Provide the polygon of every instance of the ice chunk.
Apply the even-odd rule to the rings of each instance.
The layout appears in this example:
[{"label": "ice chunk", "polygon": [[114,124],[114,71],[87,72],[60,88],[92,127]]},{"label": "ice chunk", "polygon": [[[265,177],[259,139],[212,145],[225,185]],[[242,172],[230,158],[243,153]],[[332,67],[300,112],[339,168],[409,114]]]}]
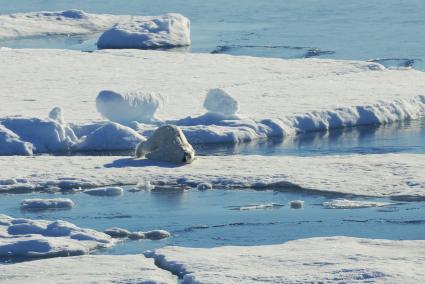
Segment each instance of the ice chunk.
[{"label": "ice chunk", "polygon": [[190,45],[190,23],[189,19],[180,14],[168,14],[151,19],[145,19],[135,18],[131,21],[117,24],[102,34],[97,43],[98,48],[102,49],[109,48],[136,48],[140,49],[163,48],[186,46]]},{"label": "ice chunk", "polygon": [[0,124],[0,155],[23,155],[25,156],[33,154],[33,145],[28,142],[21,141],[18,135],[6,128]]},{"label": "ice chunk", "polygon": [[75,205],[73,201],[71,199],[65,198],[58,198],[54,199],[26,199],[21,202],[21,209],[30,210],[36,210],[55,209],[71,209]]},{"label": "ice chunk", "polygon": [[1,119],[0,121],[4,126],[18,135],[22,141],[31,142],[35,147],[34,151],[39,153],[50,152],[61,152],[69,150],[70,146],[76,142],[76,138],[70,129],[54,120],[46,120],[35,118],[13,117]]},{"label": "ice chunk", "polygon": [[117,196],[122,195],[124,191],[123,188],[119,187],[107,187],[103,188],[98,188],[86,190],[83,192],[90,195],[101,196]]},{"label": "ice chunk", "polygon": [[354,209],[363,208],[376,207],[380,207],[384,206],[391,205],[391,203],[382,202],[366,201],[353,200],[343,199],[334,199],[336,200],[326,201],[328,202],[323,202],[323,206],[328,209]]},{"label": "ice chunk", "polygon": [[225,91],[221,89],[212,89],[208,91],[206,98],[204,102],[204,108],[210,112],[225,115],[232,115],[236,114],[239,108],[238,102]]},{"label": "ice chunk", "polygon": [[164,161],[178,163],[191,163],[195,157],[195,152],[191,145],[187,141],[181,129],[176,126],[170,125],[165,125],[158,128],[148,140],[138,144],[136,148],[136,157],[142,157],[146,156],[146,158],[159,161]]},{"label": "ice chunk", "polygon": [[197,190],[203,191],[212,189],[213,187],[211,183],[206,182],[202,182],[198,184],[196,188],[197,188]]},{"label": "ice chunk", "polygon": [[112,121],[125,124],[135,121],[151,123],[155,118],[155,113],[162,103],[162,99],[160,95],[153,93],[148,93],[137,91],[121,94],[113,91],[105,90],[99,93],[96,99],[96,106],[98,111],[106,118]]},{"label": "ice chunk", "polygon": [[49,113],[49,117],[50,119],[55,121],[59,123],[60,124],[65,124],[65,121],[63,116],[63,112],[62,108],[58,107],[54,107]]},{"label": "ice chunk", "polygon": [[80,228],[68,222],[62,221],[54,221],[22,219],[17,219],[4,215],[0,215],[0,257],[42,257],[65,256],[85,254],[95,249],[109,247],[114,244],[113,240],[107,235],[93,230]]},{"label": "ice chunk", "polygon": [[122,228],[118,228],[114,227],[115,228],[109,228],[105,230],[104,229],[104,233],[114,238],[124,238],[128,237],[131,233],[131,232],[127,230]]},{"label": "ice chunk", "polygon": [[302,209],[304,206],[304,201],[300,200],[294,200],[289,202],[290,208],[295,209]]},{"label": "ice chunk", "polygon": [[165,239],[163,238],[168,238],[172,235],[170,233],[164,230],[154,230],[150,231],[144,232],[144,235],[146,239],[156,240]]},{"label": "ice chunk", "polygon": [[257,210],[274,209],[283,207],[284,205],[276,203],[265,203],[263,204],[251,204],[240,206],[230,206],[229,208],[232,210],[248,211],[251,210]]},{"label": "ice chunk", "polygon": [[146,237],[144,232],[131,232],[128,236],[129,239],[134,240],[145,239]]},{"label": "ice chunk", "polygon": [[156,187],[148,180],[149,179],[144,178],[140,179],[136,186],[132,189],[130,190],[134,192],[137,191],[147,190],[148,191],[152,190]]},{"label": "ice chunk", "polygon": [[86,136],[83,137],[80,142],[74,145],[73,150],[88,151],[117,150],[129,150],[134,149],[136,145],[140,142],[145,140],[142,136],[132,129],[128,127],[115,123],[111,122],[104,125],[100,127]]}]

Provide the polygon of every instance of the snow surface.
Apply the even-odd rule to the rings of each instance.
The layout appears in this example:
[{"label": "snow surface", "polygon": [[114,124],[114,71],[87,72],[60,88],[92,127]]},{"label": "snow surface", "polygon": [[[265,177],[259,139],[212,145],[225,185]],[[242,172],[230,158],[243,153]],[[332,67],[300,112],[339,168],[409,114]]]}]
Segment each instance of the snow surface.
[{"label": "snow surface", "polygon": [[[364,124],[387,123],[392,121],[417,118],[425,114],[425,73],[413,69],[390,70],[376,63],[365,62],[310,59],[290,60],[203,54],[185,54],[154,51],[120,50],[107,50],[90,53],[60,50],[24,50],[0,49],[0,69],[9,71],[0,73],[0,84],[3,94],[0,98],[0,103],[9,107],[0,109],[0,118],[21,115],[35,119],[46,117],[46,111],[59,103],[67,109],[66,118],[75,131],[86,125],[85,129],[94,129],[102,118],[96,110],[95,98],[101,90],[114,90],[118,93],[123,93],[127,90],[144,90],[160,94],[164,101],[154,114],[159,121],[179,125],[190,143],[240,142],[271,136],[284,136],[298,132],[320,130]],[[203,105],[208,89],[220,88],[231,94],[239,106],[238,116],[231,118],[221,115],[206,113]],[[156,126],[142,123],[130,127],[147,137]],[[66,144],[66,136],[49,143],[63,148]],[[42,120],[26,123],[37,130],[42,127]],[[44,141],[40,146],[50,150]],[[21,137],[7,125],[1,123]],[[63,131],[56,125],[58,133]]]},{"label": "snow surface", "polygon": [[131,21],[117,24],[103,33],[98,40],[97,45],[99,49],[116,48],[133,48],[137,49],[156,48],[165,48],[185,46],[190,45],[190,23],[189,19],[180,14],[171,13],[151,19],[135,18],[131,20]]},{"label": "snow surface", "polygon": [[[345,155],[305,157],[285,156],[199,156],[191,165],[179,166],[169,163],[119,156],[71,156],[58,158],[53,156],[24,157],[16,156],[0,159],[0,192],[15,192],[22,188],[26,190],[46,190],[50,187],[56,187],[65,191],[74,188],[100,187],[114,185],[137,184],[142,177],[154,185],[169,186],[181,185],[196,188],[199,183],[208,182],[215,188],[236,188],[249,187],[259,189],[275,188],[281,190],[334,192],[370,196],[386,196],[395,199],[425,199],[425,162],[422,155],[412,154],[383,154],[381,155]],[[19,181],[3,183],[17,178],[16,172],[19,167]]]},{"label": "snow surface", "polygon": [[35,261],[5,265],[1,265],[0,283],[50,283],[54,284],[59,283],[153,283],[177,283],[177,277],[166,271],[155,266],[153,259],[149,259],[141,255],[85,255],[72,257],[37,260]]},{"label": "snow surface", "polygon": [[56,209],[69,209],[73,208],[75,204],[74,203],[71,199],[65,198],[56,198],[54,199],[24,199],[21,203],[21,209],[30,210],[35,210]]},{"label": "snow surface", "polygon": [[159,266],[183,277],[183,284],[196,283],[315,283],[319,282],[328,283],[358,283],[362,282],[395,283],[420,283],[425,281],[424,265],[425,241],[398,241],[365,239],[345,237],[330,237],[328,238],[314,238],[297,240],[278,245],[258,246],[227,246],[208,249],[172,247],[161,248],[150,254]]},{"label": "snow surface", "polygon": [[86,254],[96,249],[111,247],[115,242],[106,234],[89,229],[80,228],[70,223],[60,220],[56,221],[36,220],[9,217],[9,216],[0,214],[0,257],[43,257],[66,256]]},{"label": "snow surface", "polygon": [[353,209],[362,208],[377,207],[381,207],[391,205],[391,203],[383,202],[364,201],[360,201],[344,199],[334,199],[336,200],[326,201],[328,202],[323,202],[323,206],[328,209]]}]

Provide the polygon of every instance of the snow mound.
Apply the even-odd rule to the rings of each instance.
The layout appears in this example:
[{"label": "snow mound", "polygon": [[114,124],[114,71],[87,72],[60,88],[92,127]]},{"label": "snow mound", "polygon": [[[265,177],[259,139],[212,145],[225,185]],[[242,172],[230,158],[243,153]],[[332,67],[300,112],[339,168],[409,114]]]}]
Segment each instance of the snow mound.
[{"label": "snow mound", "polygon": [[170,125],[164,125],[155,130],[155,131],[149,139],[138,144],[136,148],[136,157],[145,157],[152,160],[179,163],[191,163],[195,157],[195,152],[191,145],[188,142],[181,129],[176,126]]},{"label": "snow mound", "polygon": [[300,200],[294,200],[289,202],[290,208],[295,209],[302,209],[304,206],[304,201]]},{"label": "snow mound", "polygon": [[328,202],[323,202],[323,206],[328,209],[355,209],[362,208],[377,207],[381,207],[391,205],[391,203],[382,202],[364,201],[360,201],[344,199],[334,199],[336,200],[326,201]]},{"label": "snow mound", "polygon": [[17,283],[21,284],[34,283],[46,283],[50,284],[63,283],[159,283],[177,283],[177,277],[166,271],[155,266],[153,259],[149,259],[144,256],[140,255],[86,255],[63,258],[45,259],[6,265],[2,266],[0,276],[0,283]]},{"label": "snow mound", "polygon": [[18,135],[6,128],[0,124],[0,156],[5,155],[21,155],[28,156],[33,154],[33,145],[30,143],[21,141]]},{"label": "snow mound", "polygon": [[34,152],[40,153],[53,152],[61,152],[68,151],[73,144],[77,142],[76,137],[70,128],[53,120],[45,120],[37,118],[12,117],[0,119],[0,123],[2,124],[11,131],[17,134],[20,138],[20,140],[31,143],[34,147]]},{"label": "snow mound", "polygon": [[80,141],[73,146],[73,150],[86,151],[118,150],[123,150],[134,149],[136,145],[140,142],[145,140],[142,136],[132,129],[128,127],[115,123],[110,122],[102,126],[90,133],[86,136],[82,137]]},{"label": "snow mound", "polygon": [[83,192],[90,195],[101,196],[118,196],[123,194],[124,193],[124,189],[120,187],[107,187],[103,188],[98,188],[86,190]]},{"label": "snow mound", "polygon": [[112,121],[125,124],[135,121],[140,122],[152,123],[155,119],[155,113],[162,103],[162,99],[160,95],[152,93],[146,93],[138,91],[121,94],[113,91],[105,90],[99,93],[96,99],[96,106],[99,113],[106,118]]},{"label": "snow mound", "polygon": [[21,202],[21,209],[28,210],[35,210],[56,209],[69,209],[73,208],[75,204],[74,203],[71,199],[63,198],[57,198],[55,199],[26,199]]},{"label": "snow mound", "polygon": [[80,228],[70,223],[63,221],[49,221],[43,220],[17,219],[4,215],[0,215],[0,257],[43,257],[66,256],[86,254],[95,249],[111,247],[115,242],[106,234],[89,229]]},{"label": "snow mound", "polygon": [[[328,237],[297,240],[278,245],[256,246],[230,246],[211,248],[193,248],[167,247],[145,254],[154,258],[158,266],[168,270],[183,278],[183,283],[308,283],[349,283],[368,282],[391,283],[421,283],[425,281],[425,276],[423,272],[425,248],[425,241],[401,241],[365,239],[345,237]],[[251,267],[248,263],[255,264],[255,270]]]},{"label": "snow mound", "polygon": [[117,24],[103,33],[98,40],[97,45],[99,49],[118,48],[130,48],[141,49],[164,48],[184,46],[190,45],[190,23],[189,19],[180,14],[168,14],[151,19],[145,19],[135,18],[128,22]]},{"label": "snow mound", "polygon": [[225,91],[221,89],[212,89],[208,91],[208,92],[204,102],[204,108],[213,113],[221,114],[227,116],[235,115],[239,109],[239,105],[237,100],[236,100]]}]

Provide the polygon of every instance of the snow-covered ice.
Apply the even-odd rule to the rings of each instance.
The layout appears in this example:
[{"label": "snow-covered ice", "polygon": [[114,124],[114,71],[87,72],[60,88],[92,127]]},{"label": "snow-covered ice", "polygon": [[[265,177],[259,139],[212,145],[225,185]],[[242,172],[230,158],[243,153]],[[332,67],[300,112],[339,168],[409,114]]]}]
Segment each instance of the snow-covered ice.
[{"label": "snow-covered ice", "polygon": [[[320,130],[366,124],[387,123],[393,121],[417,118],[425,114],[425,73],[415,70],[391,70],[370,62],[309,59],[290,60],[206,54],[185,54],[154,51],[120,50],[106,50],[90,53],[62,50],[24,50],[0,49],[0,68],[8,71],[1,74],[0,86],[5,95],[0,97],[0,102],[9,106],[0,110],[0,118],[18,115],[40,119],[46,116],[45,109],[50,109],[60,101],[62,105],[67,107],[66,120],[76,130],[80,124],[98,123],[102,116],[96,110],[95,98],[101,90],[146,90],[161,94],[164,103],[154,113],[157,120],[179,125],[191,143],[230,142],[234,143],[272,136],[284,136],[298,132]],[[228,118],[218,115],[206,115],[203,107],[206,91],[219,87],[229,93],[239,106],[238,117]],[[130,126],[141,134],[152,133],[153,126],[143,123]],[[62,80],[68,76],[72,76],[72,80]],[[9,103],[13,97],[14,104]],[[21,137],[20,141],[28,141]]]},{"label": "snow-covered ice", "polygon": [[104,229],[104,233],[114,238],[128,238],[133,240],[140,239],[160,240],[161,239],[168,238],[172,235],[167,231],[163,230],[153,230],[145,232],[131,232],[126,229],[114,227],[115,228],[109,228],[105,230]]},{"label": "snow-covered ice", "polygon": [[216,113],[228,116],[235,115],[238,110],[238,102],[232,97],[222,89],[212,89],[208,91],[206,98],[204,102],[204,107],[210,112]]},{"label": "snow-covered ice", "polygon": [[[254,155],[244,156],[199,156],[194,163],[180,167],[169,163],[119,156],[71,156],[58,158],[53,156],[45,156],[31,157],[15,156],[0,160],[0,192],[5,192],[19,186],[31,187],[40,190],[55,186],[63,190],[75,188],[101,187],[113,185],[137,184],[142,176],[154,185],[188,186],[195,187],[202,182],[209,182],[216,188],[238,188],[249,187],[257,189],[275,188],[279,190],[330,192],[369,196],[390,197],[396,199],[423,199],[425,195],[425,164],[422,154],[374,154],[372,155],[346,155],[303,157],[289,156],[258,156]],[[16,179],[16,168],[19,168],[19,177],[25,181],[10,185],[1,185],[2,181]]]},{"label": "snow-covered ice", "polygon": [[330,237],[326,238],[314,238],[297,240],[278,245],[256,246],[227,246],[208,249],[200,248],[167,247],[159,249],[148,255],[155,258],[156,263],[161,267],[183,277],[182,283],[307,283],[315,282],[334,283],[378,282],[383,283],[420,283],[425,281],[424,263],[425,241],[400,241],[365,239],[346,237]]},{"label": "snow-covered ice", "polygon": [[252,210],[256,210],[275,209],[280,208],[284,206],[284,205],[276,203],[266,203],[262,204],[251,204],[240,206],[230,206],[229,209],[234,210],[247,211]]},{"label": "snow-covered ice", "polygon": [[53,199],[24,199],[21,203],[21,209],[30,210],[36,210],[57,209],[69,209],[73,208],[75,204],[74,203],[71,199],[65,198],[55,198]]},{"label": "snow-covered ice", "polygon": [[85,190],[84,193],[91,195],[100,196],[118,196],[123,194],[124,193],[124,189],[120,187],[105,187],[103,188],[97,188]]},{"label": "snow-covered ice", "polygon": [[391,205],[391,203],[386,202],[364,201],[355,200],[343,199],[334,199],[334,200],[323,202],[323,206],[328,209],[355,209],[362,208],[377,207],[381,207]]},{"label": "snow-covered ice", "polygon": [[149,259],[142,255],[86,255],[63,258],[46,259],[1,266],[0,283],[44,283],[48,284],[67,283],[143,283],[168,284],[177,282],[177,277],[166,271],[155,266],[153,259]]},{"label": "snow-covered ice", "polygon": [[33,155],[33,145],[30,143],[21,141],[18,135],[14,133],[0,124],[0,155]]},{"label": "snow-covered ice", "polygon": [[145,141],[140,142],[137,146],[135,152],[136,158],[145,157],[152,160],[176,163],[191,163],[195,158],[195,152],[192,146],[188,142],[185,136],[179,127],[172,125],[164,125],[156,129],[152,135]]},{"label": "snow-covered ice", "polygon": [[101,35],[97,43],[98,48],[104,49],[109,48],[137,48],[141,49],[152,48],[165,48],[187,46],[191,44],[190,35],[190,23],[189,19],[180,14],[171,13],[165,15],[156,17],[152,19],[135,18],[130,21],[116,24]]},{"label": "snow-covered ice", "polygon": [[70,223],[60,220],[56,221],[36,220],[17,218],[13,218],[6,215],[0,215],[0,257],[42,257],[65,256],[86,254],[96,249],[111,247],[115,242],[106,234],[89,229],[80,228]]},{"label": "snow-covered ice", "polygon": [[207,182],[202,182],[198,184],[197,183],[196,189],[202,191],[209,190],[213,188],[212,184]]},{"label": "snow-covered ice", "polygon": [[140,122],[152,123],[155,119],[155,113],[162,103],[162,99],[160,95],[153,93],[149,93],[138,91],[128,92],[123,94],[107,90],[105,90],[100,92],[96,99],[96,106],[99,113],[106,118],[112,121],[125,124],[135,121]]}]

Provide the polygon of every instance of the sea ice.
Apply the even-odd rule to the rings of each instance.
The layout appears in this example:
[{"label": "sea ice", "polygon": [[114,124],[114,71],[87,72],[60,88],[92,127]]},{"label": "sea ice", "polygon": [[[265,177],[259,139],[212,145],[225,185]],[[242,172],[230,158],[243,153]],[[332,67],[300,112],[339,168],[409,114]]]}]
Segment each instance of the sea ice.
[{"label": "sea ice", "polygon": [[134,149],[136,145],[140,142],[146,139],[132,129],[117,123],[110,122],[105,124],[101,126],[97,129],[87,135],[82,137],[79,142],[72,146],[73,150],[86,151],[120,150]]},{"label": "sea ice", "polygon": [[384,202],[364,201],[355,200],[341,199],[340,199],[334,199],[334,200],[323,202],[323,206],[328,209],[355,209],[360,208],[379,207],[391,205],[391,203]]},{"label": "sea ice", "polygon": [[145,141],[138,144],[135,151],[136,157],[145,157],[152,160],[179,163],[191,163],[195,157],[195,152],[191,145],[188,142],[181,129],[176,126],[170,125],[165,125],[160,127]]},{"label": "sea ice", "polygon": [[164,230],[153,230],[145,232],[131,232],[126,229],[114,227],[115,228],[109,228],[105,230],[104,229],[104,233],[112,237],[113,238],[128,238],[134,240],[143,239],[158,240],[166,238],[168,238],[172,235],[170,233]]},{"label": "sea ice", "polygon": [[135,187],[130,190],[134,192],[138,191],[145,190],[149,191],[154,189],[156,187],[152,184],[151,184],[150,180],[146,179],[147,178],[143,178],[139,180]]},{"label": "sea ice", "polygon": [[70,223],[63,221],[54,221],[21,219],[17,219],[4,215],[0,215],[0,256],[5,257],[43,257],[66,256],[86,254],[95,249],[111,247],[115,242],[106,234],[89,229],[80,228]]},{"label": "sea ice", "polygon": [[[167,247],[159,249],[147,255],[154,258],[158,266],[168,270],[182,277],[182,283],[285,283],[342,283],[373,282],[386,283],[421,283],[425,281],[425,275],[423,271],[425,248],[425,241],[380,240],[345,237],[328,237],[326,238],[314,238],[297,240],[277,245],[255,246],[228,246],[212,248],[195,248]],[[255,264],[255,269],[250,265],[246,264]]]},{"label": "sea ice", "polygon": [[197,190],[204,191],[209,190],[213,188],[212,184],[207,182],[202,182],[200,183],[196,186]]},{"label": "sea ice", "polygon": [[56,198],[54,199],[26,199],[21,202],[21,209],[30,210],[35,210],[56,209],[69,209],[73,208],[75,204],[74,203],[71,199],[65,198]]},{"label": "sea ice", "polygon": [[0,155],[20,155],[29,156],[33,154],[33,145],[28,142],[21,141],[18,135],[6,128],[0,124]]},{"label": "sea ice", "polygon": [[190,23],[189,19],[180,14],[168,14],[149,19],[134,18],[130,21],[117,24],[103,33],[98,40],[97,45],[99,49],[114,48],[132,48],[141,49],[164,48],[184,46],[190,45]]},{"label": "sea ice", "polygon": [[156,240],[165,239],[163,238],[168,238],[172,235],[170,233],[164,230],[150,230],[152,231],[143,232],[144,235],[146,239]]},{"label": "sea ice", "polygon": [[131,232],[127,230],[122,228],[118,228],[114,227],[115,228],[109,228],[104,230],[104,233],[112,237],[113,238],[124,238],[128,237]]},{"label": "sea ice", "polygon": [[147,93],[138,91],[121,94],[113,91],[105,90],[99,93],[96,99],[97,110],[106,118],[112,121],[125,124],[135,121],[140,122],[152,123],[155,119],[155,113],[162,103],[162,99],[160,95],[153,93]]},{"label": "sea ice", "polygon": [[237,101],[225,91],[221,89],[210,89],[207,94],[206,98],[204,102],[204,107],[210,112],[220,114],[227,116],[235,115],[238,110],[239,106]]},{"label": "sea ice", "polygon": [[106,187],[104,188],[97,188],[85,190],[84,193],[91,195],[100,196],[118,196],[123,194],[124,192],[123,188],[119,187]]}]

